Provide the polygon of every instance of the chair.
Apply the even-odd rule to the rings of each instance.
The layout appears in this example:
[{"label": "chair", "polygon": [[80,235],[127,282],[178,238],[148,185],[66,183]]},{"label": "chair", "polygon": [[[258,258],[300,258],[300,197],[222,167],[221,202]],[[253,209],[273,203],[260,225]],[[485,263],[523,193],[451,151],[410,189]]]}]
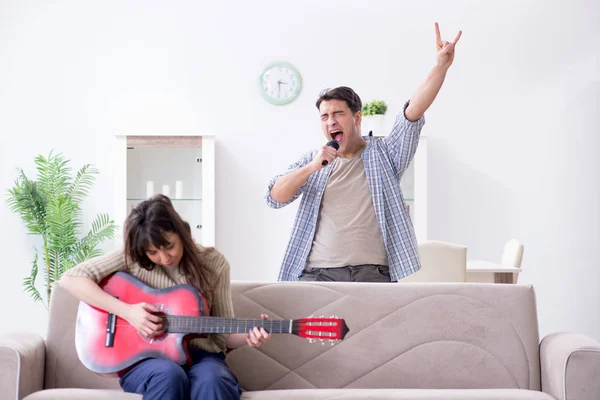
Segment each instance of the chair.
[{"label": "chair", "polygon": [[419,251],[421,263],[421,269],[415,273],[408,276],[400,280],[399,283],[420,282],[466,282],[466,269],[467,247],[451,243],[430,240],[419,243]]},{"label": "chair", "polygon": [[520,268],[521,266],[524,249],[524,246],[516,239],[511,239],[505,244],[503,252],[501,264],[505,266],[509,266],[515,268]]},{"label": "chair", "polygon": [[[516,268],[520,269],[521,267],[523,254],[524,250],[524,246],[516,239],[511,239],[505,244],[502,256],[501,264],[504,266]],[[513,283],[517,283],[519,273],[515,273],[513,279]]]}]

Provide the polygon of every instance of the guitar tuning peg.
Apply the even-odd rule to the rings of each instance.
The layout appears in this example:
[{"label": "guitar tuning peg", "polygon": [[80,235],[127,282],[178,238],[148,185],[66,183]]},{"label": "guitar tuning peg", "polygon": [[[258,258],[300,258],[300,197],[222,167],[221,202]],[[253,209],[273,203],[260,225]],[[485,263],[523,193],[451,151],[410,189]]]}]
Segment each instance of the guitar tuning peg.
[{"label": "guitar tuning peg", "polygon": [[337,342],[336,340],[329,340],[329,342],[330,346],[334,346]]},{"label": "guitar tuning peg", "polygon": [[312,344],[313,343],[317,340],[313,338],[309,338],[308,341],[308,342]]},{"label": "guitar tuning peg", "polygon": [[320,340],[321,343],[320,343],[323,347],[325,345],[325,341],[322,339],[320,339]]}]

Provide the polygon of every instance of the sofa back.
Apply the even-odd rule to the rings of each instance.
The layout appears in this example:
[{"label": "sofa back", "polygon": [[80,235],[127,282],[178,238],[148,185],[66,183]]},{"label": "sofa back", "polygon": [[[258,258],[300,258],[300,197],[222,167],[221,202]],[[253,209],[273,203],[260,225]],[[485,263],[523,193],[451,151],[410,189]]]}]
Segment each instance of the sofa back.
[{"label": "sofa back", "polygon": [[344,318],[350,330],[344,341],[333,346],[316,344],[292,335],[273,335],[272,339],[259,349],[241,348],[229,353],[228,362],[246,390],[305,388],[512,388],[540,390],[539,338],[534,289],[530,286],[472,283],[412,283],[406,284],[321,282],[262,283],[236,282],[232,288],[236,316],[256,317],[265,312],[272,318],[295,319],[310,316],[335,316]]},{"label": "sofa back", "polygon": [[[503,388],[540,389],[539,340],[534,289],[529,286],[467,283],[415,283],[405,284],[359,283],[270,283],[232,282],[232,293],[236,317],[256,317],[265,312],[273,319],[296,319],[309,316],[336,316],[344,319],[350,330],[345,339],[333,346],[314,343],[293,335],[273,335],[272,339],[259,349],[244,347],[231,352],[226,359],[245,390],[300,388]],[[89,371],[79,362],[74,345],[75,320],[78,302],[57,284],[53,293],[47,339],[45,388],[119,388],[118,380],[102,377]]]}]

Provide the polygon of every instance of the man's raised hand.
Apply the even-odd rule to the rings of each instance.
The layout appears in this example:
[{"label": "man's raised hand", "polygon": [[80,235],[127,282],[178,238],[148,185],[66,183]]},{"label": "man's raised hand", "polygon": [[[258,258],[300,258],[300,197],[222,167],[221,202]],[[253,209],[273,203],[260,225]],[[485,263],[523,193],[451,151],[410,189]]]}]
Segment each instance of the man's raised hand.
[{"label": "man's raised hand", "polygon": [[446,68],[450,67],[454,59],[455,47],[459,40],[463,32],[459,30],[459,31],[453,42],[442,41],[440,32],[439,25],[436,21],[435,26],[436,44],[437,58],[437,62],[438,66]]}]

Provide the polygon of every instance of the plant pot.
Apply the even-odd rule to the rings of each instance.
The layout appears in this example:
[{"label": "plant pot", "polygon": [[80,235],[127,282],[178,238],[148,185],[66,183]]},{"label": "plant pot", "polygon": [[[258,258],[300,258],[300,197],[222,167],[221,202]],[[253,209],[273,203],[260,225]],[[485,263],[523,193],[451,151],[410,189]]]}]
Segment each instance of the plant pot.
[{"label": "plant pot", "polygon": [[367,136],[371,130],[373,135],[374,136],[386,136],[388,132],[384,132],[384,120],[385,116],[382,114],[363,116],[361,127],[361,131],[363,136]]}]

